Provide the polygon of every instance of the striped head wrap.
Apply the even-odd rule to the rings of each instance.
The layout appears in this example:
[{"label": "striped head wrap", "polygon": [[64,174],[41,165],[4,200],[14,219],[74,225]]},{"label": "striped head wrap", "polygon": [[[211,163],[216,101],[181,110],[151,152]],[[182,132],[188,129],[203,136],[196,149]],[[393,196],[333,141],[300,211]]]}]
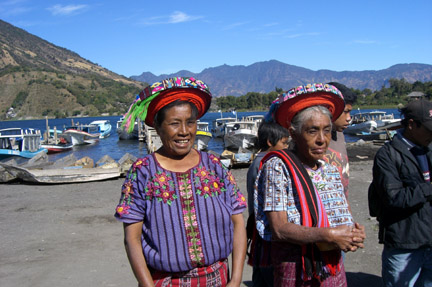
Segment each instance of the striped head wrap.
[{"label": "striped head wrap", "polygon": [[302,110],[312,106],[321,105],[329,109],[329,110],[332,115],[332,121],[336,120],[344,110],[345,105],[342,93],[333,85],[318,83],[310,84],[293,88],[279,95],[273,102],[265,118],[269,122],[274,121],[286,128],[289,128],[291,121],[296,114]]},{"label": "striped head wrap", "polygon": [[192,77],[174,77],[153,84],[146,87],[133,102],[125,116],[125,119],[121,125],[124,125],[129,133],[133,131],[133,124],[136,118],[143,120],[149,126],[154,127],[154,117],[158,111],[168,104],[177,100],[186,101],[191,103],[197,107],[198,113],[198,118],[202,117],[206,112],[210,106],[212,95],[207,85],[203,82]]}]

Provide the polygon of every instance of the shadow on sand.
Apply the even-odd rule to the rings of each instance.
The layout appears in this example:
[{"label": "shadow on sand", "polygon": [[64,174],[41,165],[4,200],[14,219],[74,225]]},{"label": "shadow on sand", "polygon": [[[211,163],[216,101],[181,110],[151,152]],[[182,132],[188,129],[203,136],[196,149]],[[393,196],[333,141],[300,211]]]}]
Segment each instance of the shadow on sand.
[{"label": "shadow on sand", "polygon": [[[382,287],[382,281],[380,276],[376,276],[376,275],[359,272],[355,273],[356,272],[347,272],[346,275],[347,279],[348,287],[362,287],[366,286],[371,287]],[[252,287],[253,285],[252,281],[243,281],[243,284],[247,286],[248,287]]]},{"label": "shadow on sand", "polygon": [[376,275],[359,272],[347,272],[346,275],[347,279],[348,287],[362,287],[366,286],[371,287],[379,287],[383,286],[381,277]]}]

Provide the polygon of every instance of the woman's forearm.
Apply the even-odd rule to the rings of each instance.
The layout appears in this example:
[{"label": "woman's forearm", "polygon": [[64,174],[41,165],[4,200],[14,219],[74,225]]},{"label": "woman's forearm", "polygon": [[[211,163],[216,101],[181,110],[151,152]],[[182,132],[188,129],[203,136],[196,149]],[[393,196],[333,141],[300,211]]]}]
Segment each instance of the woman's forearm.
[{"label": "woman's forearm", "polygon": [[138,223],[130,224],[124,224],[124,240],[126,252],[132,269],[135,276],[139,284],[138,287],[150,286],[154,286],[152,277],[146,263],[142,248],[141,238],[142,228],[142,222]]}]

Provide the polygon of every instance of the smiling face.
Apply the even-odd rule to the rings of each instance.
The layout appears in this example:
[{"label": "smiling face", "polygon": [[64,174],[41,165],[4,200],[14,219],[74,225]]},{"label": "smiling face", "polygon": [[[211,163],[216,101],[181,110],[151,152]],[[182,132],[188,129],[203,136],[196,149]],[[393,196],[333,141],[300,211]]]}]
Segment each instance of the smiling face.
[{"label": "smiling face", "polygon": [[344,110],[337,120],[333,122],[333,129],[339,132],[343,132],[349,125],[351,120],[351,116],[350,113],[352,110],[352,105],[350,104],[346,104]]},{"label": "smiling face", "polygon": [[314,169],[317,167],[317,160],[322,159],[325,154],[331,139],[331,131],[332,127],[330,117],[320,112],[316,112],[308,118],[303,121],[300,131],[289,130],[296,145],[297,155],[303,163]]},{"label": "smiling face", "polygon": [[163,145],[162,149],[165,156],[173,158],[181,158],[189,154],[193,146],[195,139],[197,127],[197,118],[193,115],[192,110],[190,105],[185,103],[168,108],[164,111],[164,118],[160,125],[155,127],[157,132],[161,139]]}]

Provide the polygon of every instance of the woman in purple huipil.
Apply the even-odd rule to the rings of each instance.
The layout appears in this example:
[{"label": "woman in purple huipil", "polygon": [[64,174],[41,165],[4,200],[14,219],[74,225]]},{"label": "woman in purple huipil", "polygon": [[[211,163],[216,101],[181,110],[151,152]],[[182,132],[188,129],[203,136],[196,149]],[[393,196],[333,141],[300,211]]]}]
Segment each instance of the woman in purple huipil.
[{"label": "woman in purple huipil", "polygon": [[[162,147],[155,152],[137,160],[130,169],[123,185],[120,201],[116,209],[116,218],[124,223],[124,228],[126,251],[133,271],[138,281],[138,286],[239,286],[242,280],[242,273],[246,249],[246,234],[242,212],[246,209],[246,198],[241,194],[230,171],[213,155],[193,149],[197,125],[196,121],[209,109],[211,94],[204,82],[190,78],[172,78],[154,84],[144,89],[128,113],[129,122],[134,122],[136,116],[140,117],[146,124],[155,128],[162,141]],[[232,253],[232,275],[229,277],[227,258]]]}]

